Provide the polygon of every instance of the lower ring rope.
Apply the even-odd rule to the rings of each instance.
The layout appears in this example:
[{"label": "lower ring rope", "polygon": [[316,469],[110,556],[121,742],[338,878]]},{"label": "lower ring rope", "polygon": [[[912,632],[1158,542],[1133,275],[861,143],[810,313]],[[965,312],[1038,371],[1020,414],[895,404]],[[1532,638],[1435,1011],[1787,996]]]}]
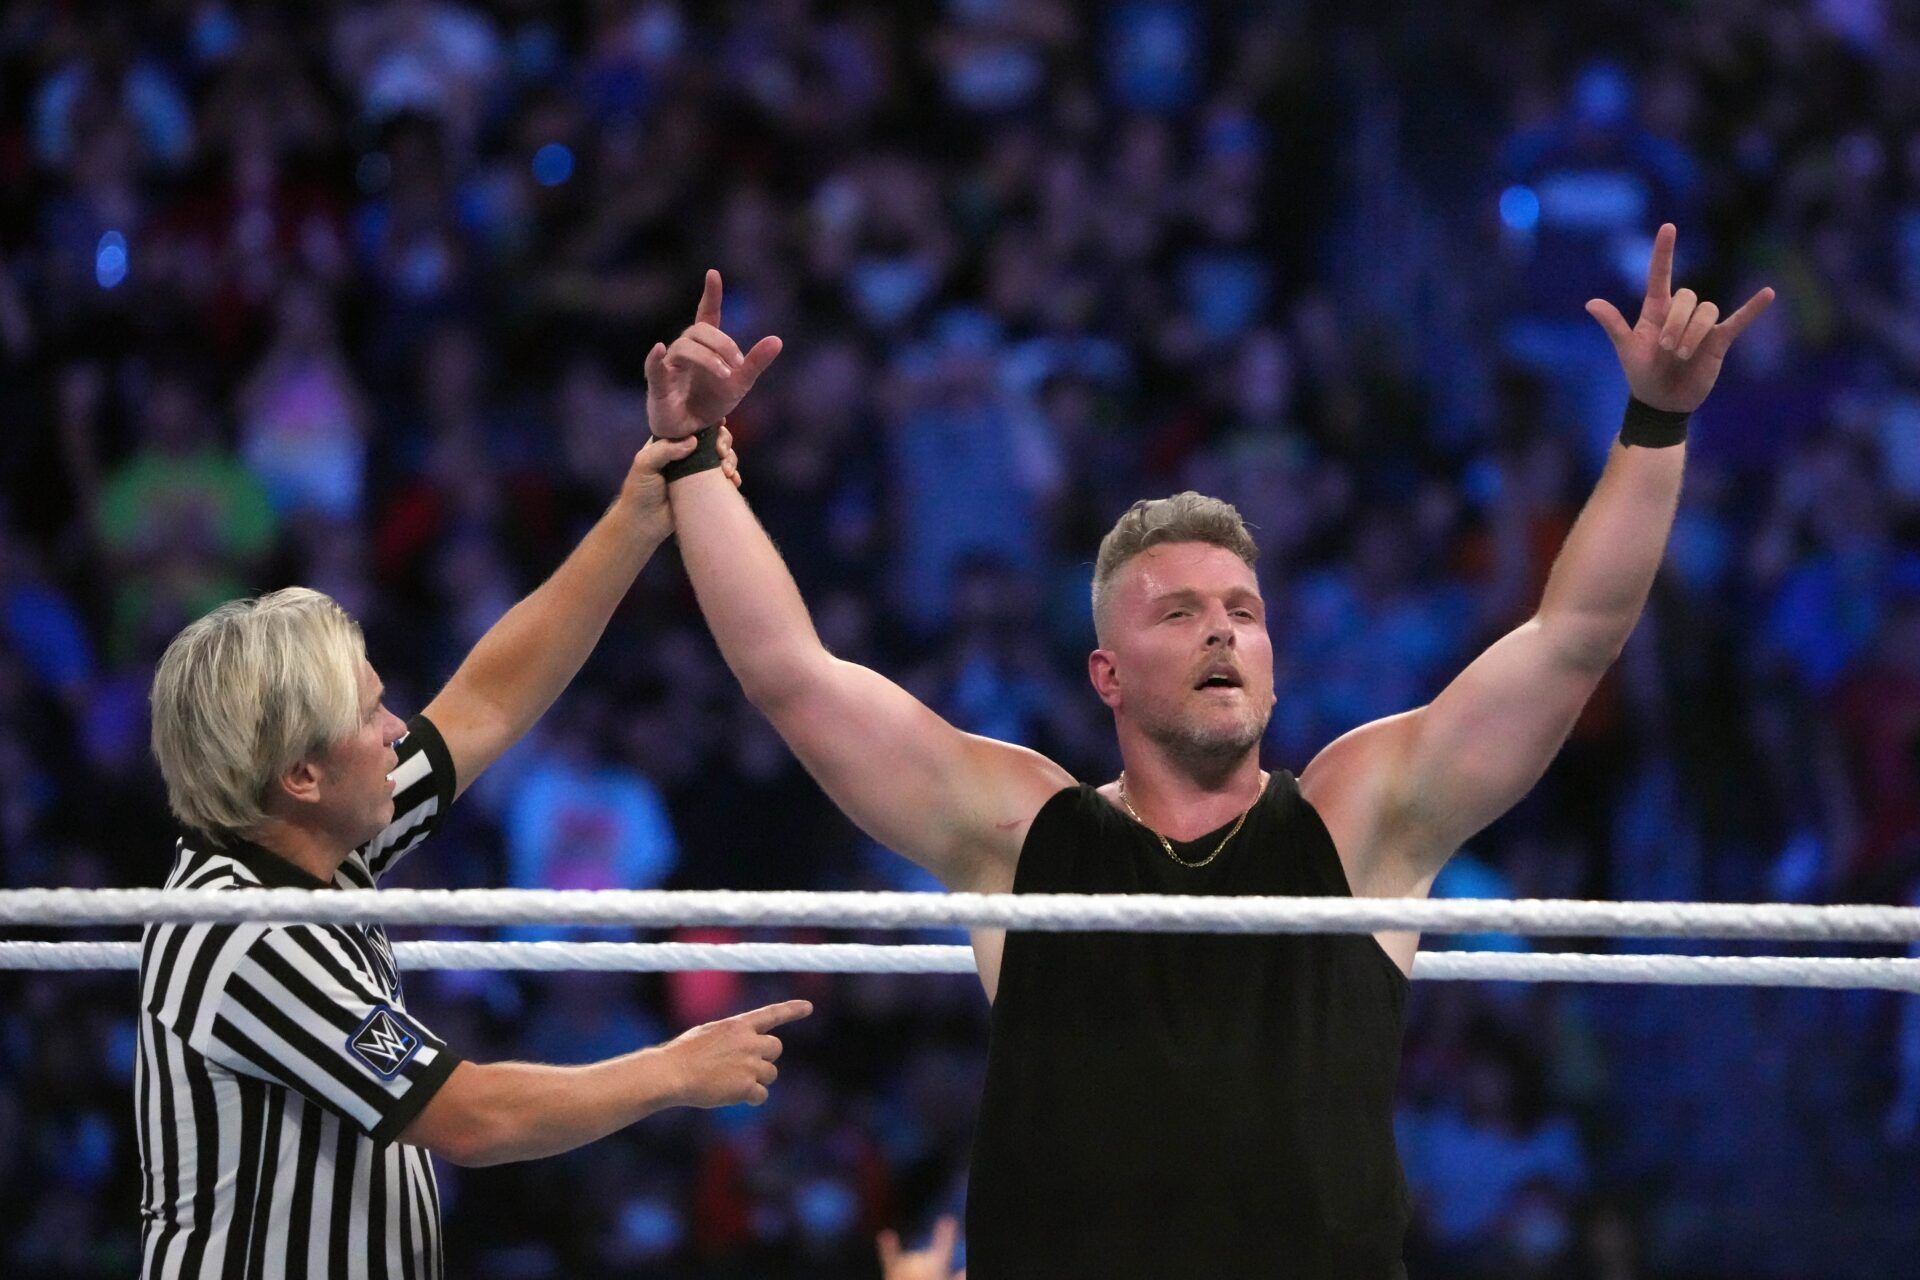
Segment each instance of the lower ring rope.
[{"label": "lower ring rope", "polygon": [[[397,960],[411,969],[474,969],[544,972],[579,971],[686,971],[866,973],[973,973],[976,963],[971,947],[951,945],[885,945],[846,943],[686,943],[409,941],[393,944]],[[1424,980],[1538,981],[1713,986],[1772,986],[1818,988],[1867,988],[1920,993],[1920,959],[1868,957],[1785,957],[1435,951],[1417,954],[1413,977]],[[137,969],[141,945],[133,942],[54,942],[0,941],[0,969],[56,971]]]}]

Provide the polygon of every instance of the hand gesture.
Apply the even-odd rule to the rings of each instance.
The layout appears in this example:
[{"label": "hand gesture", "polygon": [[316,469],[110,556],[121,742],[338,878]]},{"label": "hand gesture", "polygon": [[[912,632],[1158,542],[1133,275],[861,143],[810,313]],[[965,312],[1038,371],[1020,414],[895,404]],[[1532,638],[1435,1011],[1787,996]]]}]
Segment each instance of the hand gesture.
[{"label": "hand gesture", "polygon": [[781,338],[766,336],[743,356],[736,343],[720,329],[722,309],[722,280],[718,271],[709,269],[694,323],[669,346],[656,343],[644,363],[648,389],[647,409],[651,434],[667,440],[682,438],[719,421],[732,411],[782,350]]},{"label": "hand gesture", "polygon": [[1630,329],[1617,309],[1604,299],[1591,299],[1584,308],[1601,325],[1613,343],[1634,397],[1655,409],[1689,413],[1702,403],[1718,378],[1723,359],[1735,338],[1766,310],[1776,296],[1772,287],[1763,288],[1722,322],[1716,304],[1699,300],[1692,289],[1670,292],[1676,228],[1670,223],[1662,225],[1657,233],[1648,271],[1646,292],[1637,321]]},{"label": "hand gesture", "polygon": [[957,1223],[952,1216],[943,1216],[937,1222],[930,1242],[926,1250],[902,1252],[898,1235],[893,1230],[884,1230],[877,1236],[877,1244],[884,1280],[965,1280],[965,1272],[954,1273],[950,1267],[957,1234]]},{"label": "hand gesture", "polygon": [[672,1069],[668,1092],[675,1105],[711,1108],[745,1102],[756,1107],[767,1101],[769,1087],[777,1077],[775,1063],[784,1049],[781,1041],[771,1033],[774,1028],[812,1013],[810,1001],[795,1000],[756,1009],[719,1021],[694,1027],[661,1048]]}]

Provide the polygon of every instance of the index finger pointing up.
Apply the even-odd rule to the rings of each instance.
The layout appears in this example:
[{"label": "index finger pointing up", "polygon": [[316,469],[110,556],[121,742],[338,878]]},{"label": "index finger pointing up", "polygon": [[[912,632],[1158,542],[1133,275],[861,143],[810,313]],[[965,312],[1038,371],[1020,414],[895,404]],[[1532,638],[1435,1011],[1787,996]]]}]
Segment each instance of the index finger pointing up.
[{"label": "index finger pointing up", "polygon": [[706,273],[702,297],[697,307],[695,321],[719,327],[721,322],[723,285],[720,273],[714,269],[709,269]]},{"label": "index finger pointing up", "polygon": [[1663,223],[1656,234],[1648,271],[1646,297],[1649,301],[1665,301],[1670,299],[1671,275],[1677,231],[1673,223]]},{"label": "index finger pointing up", "polygon": [[779,1026],[809,1015],[813,1010],[811,1003],[805,1000],[793,1000],[763,1007],[741,1015],[755,1032],[763,1033]]}]

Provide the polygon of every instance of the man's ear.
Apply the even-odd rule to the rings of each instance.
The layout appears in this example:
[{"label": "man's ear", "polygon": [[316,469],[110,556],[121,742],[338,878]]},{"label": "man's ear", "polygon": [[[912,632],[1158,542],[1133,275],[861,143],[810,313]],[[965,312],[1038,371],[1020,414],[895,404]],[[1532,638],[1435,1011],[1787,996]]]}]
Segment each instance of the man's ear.
[{"label": "man's ear", "polygon": [[277,777],[275,787],[279,794],[296,806],[316,803],[323,772],[313,760],[302,760]]},{"label": "man's ear", "polygon": [[1110,650],[1096,649],[1088,657],[1088,670],[1090,679],[1101,701],[1110,708],[1117,710],[1121,703],[1121,695],[1116,658]]}]

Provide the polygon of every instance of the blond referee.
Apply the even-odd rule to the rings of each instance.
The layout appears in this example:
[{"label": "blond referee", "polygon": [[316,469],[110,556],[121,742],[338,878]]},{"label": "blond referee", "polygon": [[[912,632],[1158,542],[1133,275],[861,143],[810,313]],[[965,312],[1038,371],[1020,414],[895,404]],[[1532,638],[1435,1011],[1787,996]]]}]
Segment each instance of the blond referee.
[{"label": "blond referee", "polygon": [[[665,1107],[764,1102],[782,1046],[772,1030],[811,1011],[796,1000],[693,1029],[669,1044],[578,1067],[465,1062],[407,1009],[389,942],[380,926],[201,924],[150,926],[142,950],[135,1112],[142,1160],[143,1278],[157,1280],[257,1277],[380,1277],[423,1280],[443,1275],[439,1202],[429,1152],[466,1166],[550,1156],[598,1139]],[[649,444],[637,454],[617,499],[557,571],[491,628],[426,710],[404,723],[386,708],[357,624],[328,597],[299,587],[223,605],[181,631],[161,659],[152,691],[153,745],[174,813],[185,826],[166,887],[242,891],[259,888],[368,889],[434,830],[458,795],[532,725],[578,671],[640,569],[672,530],[661,468],[693,451],[689,442]]]}]

